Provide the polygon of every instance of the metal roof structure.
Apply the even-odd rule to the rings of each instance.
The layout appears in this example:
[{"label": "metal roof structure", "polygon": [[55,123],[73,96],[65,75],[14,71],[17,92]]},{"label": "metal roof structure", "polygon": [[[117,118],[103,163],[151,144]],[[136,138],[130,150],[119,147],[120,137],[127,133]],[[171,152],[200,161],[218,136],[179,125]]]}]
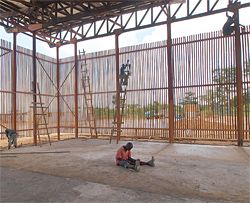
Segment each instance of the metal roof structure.
[{"label": "metal roof structure", "polygon": [[[5,27],[7,32],[35,32],[38,39],[48,42],[52,48],[58,41],[61,44],[68,44],[73,39],[80,41],[106,36],[114,34],[114,30],[120,29],[124,32],[165,24],[168,18],[171,17],[172,22],[223,12],[227,10],[227,6],[229,1],[221,0],[212,1],[208,0],[200,0],[196,1],[184,0],[102,0],[73,0],[69,1],[49,0],[0,0],[0,25]],[[250,3],[240,4],[240,8],[250,6]],[[169,9],[169,16],[167,8],[169,4],[173,4],[174,8]],[[178,15],[184,11],[185,15]],[[206,9],[201,9],[205,5]]]}]

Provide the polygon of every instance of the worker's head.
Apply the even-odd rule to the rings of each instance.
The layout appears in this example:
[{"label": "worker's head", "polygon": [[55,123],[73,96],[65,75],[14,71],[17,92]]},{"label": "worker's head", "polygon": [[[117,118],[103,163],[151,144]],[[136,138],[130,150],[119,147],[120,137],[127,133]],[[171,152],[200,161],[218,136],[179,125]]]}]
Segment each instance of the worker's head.
[{"label": "worker's head", "polygon": [[131,150],[133,148],[133,144],[130,142],[128,142],[125,146],[126,150]]}]

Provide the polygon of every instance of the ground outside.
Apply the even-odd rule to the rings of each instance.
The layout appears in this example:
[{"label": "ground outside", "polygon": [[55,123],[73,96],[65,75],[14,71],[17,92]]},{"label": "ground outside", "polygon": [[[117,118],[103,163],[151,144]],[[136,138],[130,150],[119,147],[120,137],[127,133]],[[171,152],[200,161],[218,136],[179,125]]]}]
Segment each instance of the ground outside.
[{"label": "ground outside", "polygon": [[117,149],[127,142],[121,141],[118,145],[115,143],[109,144],[108,140],[97,140],[74,139],[70,140],[56,142],[49,145],[20,147],[15,149],[5,150],[1,151],[0,155],[1,183],[0,187],[1,197],[0,202],[177,202],[236,202],[250,202],[250,147],[198,145],[190,144],[174,144],[150,142],[143,142],[133,141],[134,147],[132,151],[132,156],[146,161],[151,159],[151,155],[155,157],[155,167],[143,166],[139,172],[124,169],[115,165],[114,158]]}]

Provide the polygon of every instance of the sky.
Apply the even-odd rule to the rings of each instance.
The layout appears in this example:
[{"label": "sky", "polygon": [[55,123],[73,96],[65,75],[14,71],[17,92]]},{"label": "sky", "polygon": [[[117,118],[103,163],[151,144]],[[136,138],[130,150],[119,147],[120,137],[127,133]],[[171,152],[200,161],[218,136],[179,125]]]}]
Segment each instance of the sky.
[{"label": "sky", "polygon": [[[198,18],[175,23],[172,24],[172,38],[187,36],[195,34],[208,32],[221,30],[223,26],[227,19],[225,13],[220,13],[222,14],[217,14],[206,17]],[[167,36],[167,29],[165,25],[155,27],[136,31],[133,31],[121,34],[119,38],[119,46],[122,47],[158,41],[166,40]],[[83,48],[88,53],[104,50],[113,49],[115,48],[115,36],[110,36],[92,40],[88,40],[83,42],[78,43],[78,49],[82,50]],[[37,39],[37,52],[56,58],[56,52],[55,48],[51,48],[45,43]],[[17,35],[17,45],[30,49],[32,49],[32,38],[21,33]],[[240,9],[240,24],[245,25],[250,25],[250,7],[246,8]],[[60,47],[60,58],[70,57],[74,55],[74,49],[73,45],[68,45]],[[4,39],[12,42],[13,34],[7,34],[3,28],[4,27],[0,27],[0,39]],[[241,0],[242,3],[250,2],[250,0]]]}]

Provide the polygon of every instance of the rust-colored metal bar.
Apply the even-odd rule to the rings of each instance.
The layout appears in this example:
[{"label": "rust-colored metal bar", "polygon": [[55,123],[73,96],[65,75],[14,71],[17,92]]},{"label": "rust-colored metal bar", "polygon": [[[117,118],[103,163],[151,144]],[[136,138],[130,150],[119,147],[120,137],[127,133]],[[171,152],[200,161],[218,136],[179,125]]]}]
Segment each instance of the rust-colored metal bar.
[{"label": "rust-colored metal bar", "polygon": [[[33,96],[33,93],[29,92],[20,91],[16,91],[17,94],[24,94],[31,95],[32,94]],[[46,94],[39,94],[42,96],[54,97],[54,95]],[[12,93],[12,91],[2,90],[0,90],[0,92],[5,93]],[[63,95],[61,96],[66,96],[64,95]]]},{"label": "rust-colored metal bar", "polygon": [[[185,44],[189,44],[191,43],[198,42],[209,41],[223,38],[223,36],[214,36],[204,39],[198,39],[190,41],[182,42],[180,42],[172,43],[172,46],[177,46]],[[159,45],[161,46],[158,46],[146,48],[137,49],[128,51],[124,51],[119,53],[121,55],[125,55],[127,54],[141,52],[150,50],[154,50],[162,48],[166,48],[168,46],[164,45]],[[111,57],[116,55],[114,54],[105,54],[107,55],[95,56],[87,57],[86,60],[92,60],[97,59]],[[74,62],[71,60],[67,60],[67,61],[59,63],[61,64],[65,64]],[[250,33],[248,30],[243,33],[245,34],[246,34]],[[19,52],[28,55],[28,54],[18,51]],[[47,61],[44,59],[40,59],[45,61]],[[241,33],[242,36],[244,34],[242,33]]]},{"label": "rust-colored metal bar", "polygon": [[241,54],[241,45],[239,19],[239,8],[237,4],[234,7],[235,27],[235,44],[236,64],[236,80],[237,100],[237,121],[238,141],[238,146],[243,146],[243,115],[244,117],[243,110],[243,96],[242,77],[242,73]]},{"label": "rust-colored metal bar", "polygon": [[[11,51],[6,51],[6,52],[0,55],[0,58],[5,55],[9,53],[11,53]],[[1,47],[0,46],[0,48],[1,48]]]},{"label": "rust-colored metal bar", "polygon": [[59,47],[61,47],[57,44],[56,48],[56,52],[57,68],[56,74],[57,82],[57,137],[59,141],[60,139],[60,94],[59,90],[60,86],[60,68],[59,53]]},{"label": "rust-colored metal bar", "polygon": [[37,127],[36,116],[37,110],[35,106],[35,105],[37,102],[36,92],[37,76],[36,58],[36,35],[37,34],[33,33],[33,48],[32,52],[33,66],[33,81],[32,85],[33,93],[33,124],[33,134],[34,144],[36,147],[37,143]]},{"label": "rust-colored metal bar", "polygon": [[[43,65],[40,61],[41,60],[38,60],[39,64],[40,64],[42,69],[43,69],[45,73],[48,77],[53,86],[57,89],[58,89],[56,84],[54,83],[52,78],[51,78],[49,74],[46,70]],[[71,109],[68,103],[63,97],[60,93],[60,90],[57,91],[59,91],[59,95],[60,95],[62,99],[65,103],[68,108],[73,115],[75,115],[73,111]],[[48,105],[48,107],[50,106],[54,99],[55,98],[57,97],[57,94],[55,95],[54,96]],[[63,83],[59,88],[63,86]],[[66,77],[64,81],[65,83],[66,79]],[[74,66],[72,69],[73,71]],[[42,97],[42,94],[38,94],[41,95]]]},{"label": "rust-colored metal bar", "polygon": [[[12,51],[11,49],[3,47],[4,46],[0,46],[0,49],[2,49],[6,51],[8,52],[6,52],[1,55],[0,56],[1,57],[6,54]],[[17,50],[17,54],[18,53],[28,56],[31,56],[32,58],[32,55],[19,50]],[[38,57],[36,58],[39,59],[43,61],[49,62],[50,63],[55,64],[55,62],[48,60]]]},{"label": "rust-colored metal bar", "polygon": [[13,129],[17,130],[17,116],[16,99],[16,81],[17,83],[16,76],[17,72],[16,63],[16,57],[17,37],[17,33],[14,32],[13,35],[13,44],[12,61],[12,111],[13,115],[12,124]]},{"label": "rust-colored metal bar", "polygon": [[116,67],[116,113],[117,131],[117,145],[120,139],[121,131],[121,123],[120,100],[120,91],[119,74],[119,35],[122,33],[118,30],[116,30],[115,35],[115,49]]},{"label": "rust-colored metal bar", "polygon": [[173,143],[174,139],[174,104],[173,85],[173,73],[172,54],[172,47],[171,28],[171,23],[170,12],[170,8],[168,5],[168,11],[167,30],[167,54],[168,72],[168,94],[169,110],[168,114],[169,114],[168,118],[169,126],[169,143]]},{"label": "rust-colored metal bar", "polygon": [[75,93],[74,97],[75,101],[75,138],[78,138],[78,64],[77,49],[77,42],[75,39],[74,44],[74,49],[75,65]]}]

